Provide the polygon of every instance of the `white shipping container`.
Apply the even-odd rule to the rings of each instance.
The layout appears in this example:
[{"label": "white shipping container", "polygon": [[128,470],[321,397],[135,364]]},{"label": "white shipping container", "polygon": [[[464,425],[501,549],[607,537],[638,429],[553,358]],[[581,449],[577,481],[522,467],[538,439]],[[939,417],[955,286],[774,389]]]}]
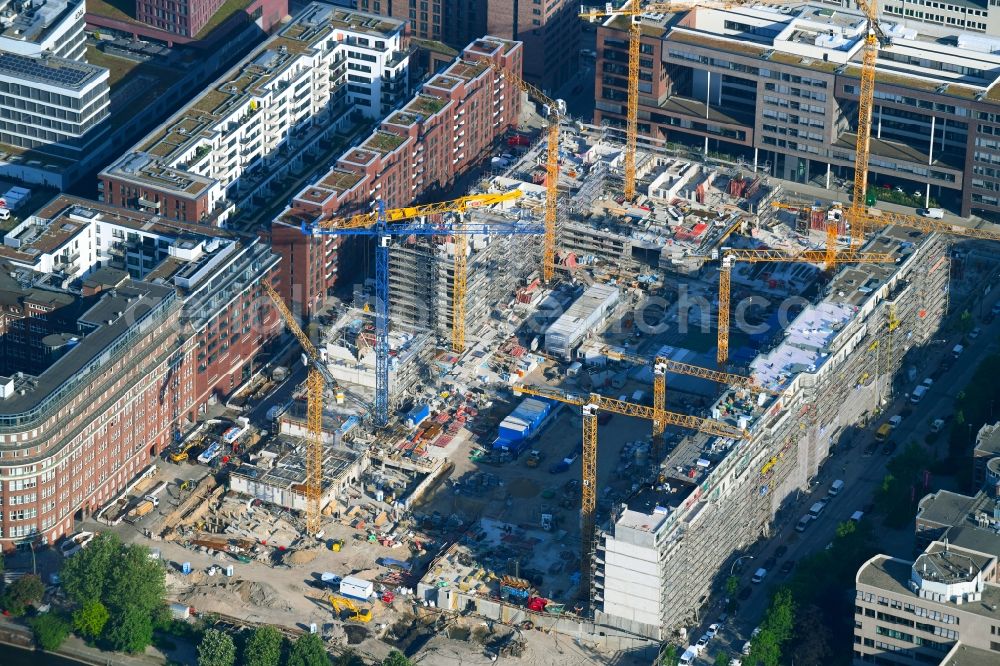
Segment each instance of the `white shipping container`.
[{"label": "white shipping container", "polygon": [[346,597],[362,600],[368,600],[374,592],[373,582],[350,576],[341,579],[339,590],[340,594]]}]

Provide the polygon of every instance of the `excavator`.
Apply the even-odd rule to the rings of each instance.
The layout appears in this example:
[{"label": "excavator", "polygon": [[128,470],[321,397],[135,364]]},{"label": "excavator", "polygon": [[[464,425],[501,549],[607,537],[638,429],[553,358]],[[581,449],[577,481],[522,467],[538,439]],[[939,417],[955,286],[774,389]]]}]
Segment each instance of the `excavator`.
[{"label": "excavator", "polygon": [[350,599],[342,596],[330,595],[329,600],[334,611],[338,618],[358,622],[367,623],[372,620],[372,611],[370,607],[360,607]]}]

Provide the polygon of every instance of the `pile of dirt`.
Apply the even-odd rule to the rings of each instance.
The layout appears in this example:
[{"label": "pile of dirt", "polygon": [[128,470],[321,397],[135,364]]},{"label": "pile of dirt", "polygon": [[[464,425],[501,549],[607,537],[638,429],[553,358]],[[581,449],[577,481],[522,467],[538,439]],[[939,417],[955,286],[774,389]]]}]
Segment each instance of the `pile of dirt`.
[{"label": "pile of dirt", "polygon": [[270,584],[254,581],[243,581],[237,585],[236,589],[244,603],[265,608],[273,608],[278,600],[277,591]]},{"label": "pile of dirt", "polygon": [[288,555],[284,558],[285,562],[291,565],[304,565],[313,561],[318,555],[317,549],[309,549],[305,550],[297,550]]}]

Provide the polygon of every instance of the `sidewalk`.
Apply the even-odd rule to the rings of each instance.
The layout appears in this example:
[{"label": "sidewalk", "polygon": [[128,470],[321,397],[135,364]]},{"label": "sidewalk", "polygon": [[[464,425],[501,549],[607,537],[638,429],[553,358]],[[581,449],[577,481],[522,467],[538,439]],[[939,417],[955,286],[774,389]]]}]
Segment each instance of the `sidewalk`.
[{"label": "sidewalk", "polygon": [[[96,666],[161,666],[171,659],[189,664],[191,650],[178,649],[179,655],[168,656],[151,646],[141,655],[130,655],[107,652],[88,646],[83,640],[70,635],[55,654],[65,658]],[[31,630],[23,625],[5,618],[0,618],[0,643],[11,645],[34,652],[34,644]]]}]

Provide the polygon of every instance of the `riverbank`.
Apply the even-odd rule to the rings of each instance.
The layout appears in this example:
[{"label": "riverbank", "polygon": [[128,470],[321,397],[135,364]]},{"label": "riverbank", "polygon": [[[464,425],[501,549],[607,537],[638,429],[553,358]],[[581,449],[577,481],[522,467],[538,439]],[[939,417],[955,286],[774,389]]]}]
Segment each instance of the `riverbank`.
[{"label": "riverbank", "polygon": [[[74,666],[78,664],[86,664],[90,666],[162,666],[168,662],[168,657],[152,647],[147,648],[146,653],[139,655],[130,655],[108,652],[89,646],[82,640],[74,636],[70,635],[56,653],[49,653],[35,649],[32,634],[29,628],[2,618],[0,622],[0,663],[4,666]],[[194,663],[184,660],[178,660],[176,656],[171,656],[176,663]]]}]

